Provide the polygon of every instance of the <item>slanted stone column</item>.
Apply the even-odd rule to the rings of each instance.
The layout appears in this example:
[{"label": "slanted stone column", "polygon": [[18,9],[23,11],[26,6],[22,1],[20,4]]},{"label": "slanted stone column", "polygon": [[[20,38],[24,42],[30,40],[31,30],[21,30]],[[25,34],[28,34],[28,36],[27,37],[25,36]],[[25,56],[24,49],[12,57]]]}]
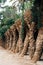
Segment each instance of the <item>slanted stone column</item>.
[{"label": "slanted stone column", "polygon": [[29,30],[29,35],[30,33],[29,38],[30,42],[29,43],[29,55],[32,60],[33,55],[35,51],[35,43],[34,34],[36,25],[35,22],[32,22]]},{"label": "slanted stone column", "polygon": [[21,22],[22,24],[21,19],[18,19],[15,23],[17,29],[19,33],[19,36],[18,41],[16,47],[15,53],[19,52],[20,50],[20,53],[23,45],[23,42],[21,36]]},{"label": "slanted stone column", "polygon": [[43,43],[43,27],[39,29],[39,31],[36,42],[36,49],[32,59],[33,63],[34,62],[38,61],[40,58],[42,53]]},{"label": "slanted stone column", "polygon": [[9,29],[5,32],[4,36],[5,34],[5,48],[8,49],[10,41],[10,36]]},{"label": "slanted stone column", "polygon": [[11,50],[14,52],[15,52],[17,41],[17,36],[18,38],[17,34],[17,30],[15,24],[13,24],[10,28],[12,32],[13,39],[12,40],[12,46]]}]

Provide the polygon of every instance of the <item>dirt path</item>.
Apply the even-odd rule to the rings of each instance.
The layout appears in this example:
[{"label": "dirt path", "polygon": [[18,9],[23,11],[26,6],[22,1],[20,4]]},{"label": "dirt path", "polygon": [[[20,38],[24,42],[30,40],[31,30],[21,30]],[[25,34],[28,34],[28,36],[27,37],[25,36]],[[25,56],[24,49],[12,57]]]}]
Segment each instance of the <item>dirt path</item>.
[{"label": "dirt path", "polygon": [[18,54],[11,53],[10,51],[3,49],[5,48],[0,47],[0,65],[43,65],[43,61],[39,61],[36,63],[35,64],[31,63],[30,58],[29,60],[29,56],[27,56],[20,58]]}]

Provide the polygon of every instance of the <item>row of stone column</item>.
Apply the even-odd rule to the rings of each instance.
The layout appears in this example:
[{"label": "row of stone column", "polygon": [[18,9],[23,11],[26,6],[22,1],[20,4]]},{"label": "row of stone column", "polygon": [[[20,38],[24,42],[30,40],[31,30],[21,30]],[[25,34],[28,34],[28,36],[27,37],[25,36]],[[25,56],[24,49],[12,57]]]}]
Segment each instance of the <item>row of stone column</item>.
[{"label": "row of stone column", "polygon": [[21,35],[22,22],[21,19],[19,19],[10,27],[11,28],[7,30],[5,34],[5,40],[6,38],[5,47],[6,48],[14,52],[14,53],[18,53],[18,51],[21,57],[25,55],[26,53],[27,55],[28,49],[29,47],[29,55],[32,61],[35,62],[39,60],[40,59],[43,47],[43,25],[38,31],[37,27],[37,23],[35,22],[31,22],[31,17],[32,19],[31,12],[32,11],[28,10],[24,13],[24,19],[25,25],[24,29],[25,35],[24,33],[25,38],[24,36],[24,41],[22,40]]}]

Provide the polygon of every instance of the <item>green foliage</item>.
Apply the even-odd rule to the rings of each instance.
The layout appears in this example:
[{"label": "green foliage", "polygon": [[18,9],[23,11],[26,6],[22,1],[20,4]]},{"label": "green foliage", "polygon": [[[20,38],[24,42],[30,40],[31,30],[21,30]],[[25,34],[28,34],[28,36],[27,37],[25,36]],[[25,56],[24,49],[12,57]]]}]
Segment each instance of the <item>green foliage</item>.
[{"label": "green foliage", "polygon": [[3,2],[7,1],[5,0],[0,0],[0,3]]},{"label": "green foliage", "polygon": [[1,0],[0,0],[0,4],[1,2]]},{"label": "green foliage", "polygon": [[24,39],[24,31],[25,33],[24,29],[25,25],[24,20],[24,14],[23,16],[24,12],[24,2],[21,3],[22,10],[21,8],[22,12],[22,16],[21,18],[22,24],[21,33],[21,37],[23,41]]},{"label": "green foliage", "polygon": [[41,12],[39,8],[37,12],[38,22],[37,26],[38,30],[42,25],[41,22]]},{"label": "green foliage", "polygon": [[38,30],[42,25],[41,22],[41,16],[40,5],[39,7],[40,3],[40,0],[34,0],[34,1],[32,9],[32,20],[33,22],[37,22],[37,26]]},{"label": "green foliage", "polygon": [[0,36],[2,37],[7,30],[7,29],[11,28],[10,27],[14,22],[14,20],[12,19],[9,20],[8,19],[6,23],[3,22],[0,27]]},{"label": "green foliage", "polygon": [[37,15],[37,9],[34,5],[31,10],[32,12],[32,22],[36,22],[38,20]]},{"label": "green foliage", "polygon": [[24,37],[25,32],[24,28],[25,29],[24,17],[23,15],[22,17],[22,21],[21,19],[22,23],[21,33],[21,37],[23,41],[24,39],[25,35]]},{"label": "green foliage", "polygon": [[6,6],[5,9],[6,7],[6,11],[1,12],[0,15],[0,16],[3,15],[3,19],[0,18],[1,22],[0,27],[0,36],[3,37],[4,35],[4,34],[9,27],[10,29],[10,27],[15,21],[16,20],[21,17],[19,15],[19,13],[18,15],[15,7],[10,7]]},{"label": "green foliage", "polygon": [[5,24],[9,26],[11,26],[14,22],[14,20],[12,19],[8,20],[7,21]]},{"label": "green foliage", "polygon": [[2,26],[0,29],[0,37],[2,37],[8,28],[7,24],[6,26]]}]

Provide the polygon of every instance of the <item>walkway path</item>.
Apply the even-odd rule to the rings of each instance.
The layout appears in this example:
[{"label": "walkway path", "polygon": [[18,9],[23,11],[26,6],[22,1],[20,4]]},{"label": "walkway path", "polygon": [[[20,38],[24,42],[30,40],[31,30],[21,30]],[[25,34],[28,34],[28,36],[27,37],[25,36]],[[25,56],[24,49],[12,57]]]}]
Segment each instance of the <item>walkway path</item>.
[{"label": "walkway path", "polygon": [[38,62],[33,64],[33,62],[32,64],[29,58],[29,56],[27,56],[20,58],[18,54],[15,54],[10,51],[3,49],[5,48],[0,47],[0,65],[43,65],[43,61],[38,61]]}]

